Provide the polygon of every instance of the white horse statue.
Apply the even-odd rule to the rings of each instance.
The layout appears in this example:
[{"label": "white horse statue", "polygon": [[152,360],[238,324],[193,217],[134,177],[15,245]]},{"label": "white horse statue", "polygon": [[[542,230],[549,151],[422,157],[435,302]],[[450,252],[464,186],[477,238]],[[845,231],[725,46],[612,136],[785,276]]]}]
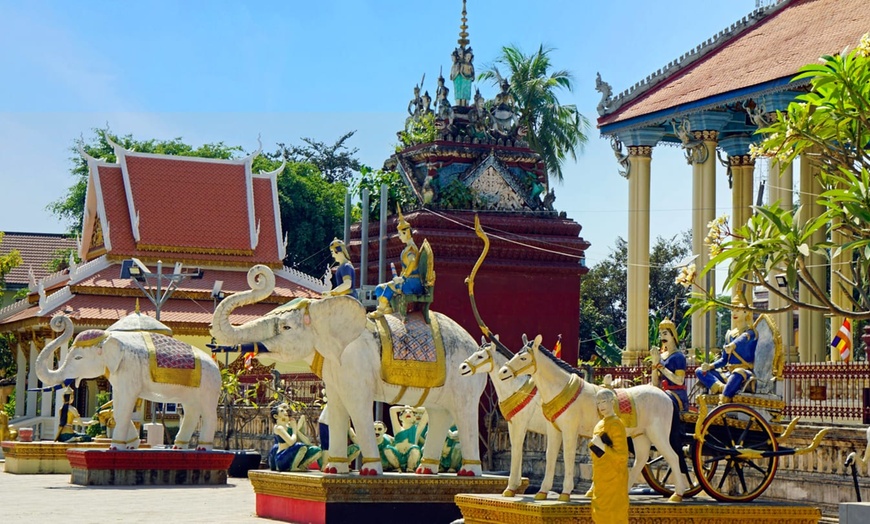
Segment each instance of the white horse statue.
[{"label": "white horse statue", "polygon": [[482,336],[480,349],[467,358],[460,366],[460,374],[464,377],[486,372],[491,380],[499,401],[499,409],[507,421],[511,448],[510,474],[507,488],[502,495],[506,497],[514,497],[521,482],[521,471],[524,439],[528,431],[546,435],[547,439],[545,479],[549,479],[549,484],[545,481],[541,488],[544,498],[552,486],[561,438],[560,432],[543,417],[541,397],[532,377],[518,377],[508,380],[501,380],[498,376],[499,369],[514,355],[495,342],[486,342]]},{"label": "white horse statue", "polygon": [[[571,367],[540,346],[542,336],[538,335],[532,344],[526,343],[525,347],[499,370],[499,379],[506,380],[525,374],[533,378],[540,392],[544,417],[562,432],[562,445],[565,471],[560,501],[569,501],[574,485],[575,460],[578,437],[591,438],[593,429],[599,419],[595,398],[601,387],[584,381]],[[617,400],[620,405],[616,410],[626,424],[627,435],[634,443],[635,460],[629,476],[629,487],[636,483],[649,457],[651,444],[656,447],[673,471],[686,471],[685,467],[681,468],[681,459],[670,443],[670,432],[675,416],[673,403],[666,393],[660,389],[648,384],[625,389],[617,389]],[[674,493],[669,500],[673,502],[680,502],[687,487],[686,475],[676,475]],[[550,477],[545,479],[541,486],[551,486],[554,479]],[[630,412],[626,413],[622,406],[631,407]],[[536,499],[546,498],[546,490],[542,497],[536,494]]]}]

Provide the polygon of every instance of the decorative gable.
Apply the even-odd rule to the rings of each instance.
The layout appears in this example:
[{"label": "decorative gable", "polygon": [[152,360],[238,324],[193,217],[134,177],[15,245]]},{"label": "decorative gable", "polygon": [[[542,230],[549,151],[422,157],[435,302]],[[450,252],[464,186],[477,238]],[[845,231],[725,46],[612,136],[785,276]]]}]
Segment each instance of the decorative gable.
[{"label": "decorative gable", "polygon": [[524,207],[535,208],[527,199],[521,186],[516,179],[516,175],[497,159],[491,152],[486,159],[462,178],[463,183],[475,191],[481,201],[486,202],[486,209],[492,209],[512,211],[520,210]]}]

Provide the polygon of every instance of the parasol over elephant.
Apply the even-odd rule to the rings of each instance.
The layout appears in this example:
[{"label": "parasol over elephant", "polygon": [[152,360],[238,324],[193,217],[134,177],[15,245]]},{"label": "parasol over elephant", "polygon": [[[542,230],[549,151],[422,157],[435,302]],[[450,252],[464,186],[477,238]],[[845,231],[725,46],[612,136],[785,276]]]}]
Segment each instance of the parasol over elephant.
[{"label": "parasol over elephant", "polygon": [[[237,327],[230,324],[229,315],[235,308],[262,300],[271,294],[275,284],[275,276],[267,266],[257,265],[248,271],[249,290],[229,296],[220,303],[214,314],[212,334],[219,344],[234,345],[254,343],[269,350],[269,358],[286,362],[305,361],[323,379],[329,400],[328,423],[330,434],[346,435],[352,419],[362,457],[361,475],[377,475],[383,472],[374,430],[373,403],[377,401],[426,407],[430,419],[427,441],[417,473],[436,474],[448,429],[455,420],[461,442],[478,443],[478,402],[487,381],[485,375],[462,378],[458,370],[462,361],[478,349],[475,340],[453,320],[436,312],[431,315],[432,324],[438,327],[443,351],[436,367],[442,381],[435,385],[398,385],[395,380],[389,380],[391,368],[385,363],[387,350],[382,351],[379,331],[386,322],[403,322],[388,314],[377,320],[367,319],[365,308],[356,300],[346,295],[318,300],[296,300],[265,315]],[[327,473],[348,473],[346,439],[330,439],[327,461],[322,470]],[[463,465],[457,475],[474,476],[482,474],[478,445],[463,447]]]},{"label": "parasol over elephant", "polygon": [[63,314],[52,318],[50,325],[53,330],[63,334],[49,342],[38,356],[35,364],[37,376],[46,386],[58,385],[68,379],[74,379],[77,387],[81,380],[105,375],[113,387],[113,406],[116,425],[110,446],[111,449],[136,449],[139,444],[138,432],[132,422],[132,415],[138,397],[157,402],[182,403],[184,410],[179,431],[174,443],[175,448],[186,448],[198,422],[202,419],[197,450],[211,450],[217,423],[217,406],[221,385],[220,371],[216,363],[203,351],[165,335],[140,331],[131,332],[92,330],[83,331],[75,338],[68,354],[56,369],[50,368],[54,352],[71,339],[74,327],[71,320]]}]

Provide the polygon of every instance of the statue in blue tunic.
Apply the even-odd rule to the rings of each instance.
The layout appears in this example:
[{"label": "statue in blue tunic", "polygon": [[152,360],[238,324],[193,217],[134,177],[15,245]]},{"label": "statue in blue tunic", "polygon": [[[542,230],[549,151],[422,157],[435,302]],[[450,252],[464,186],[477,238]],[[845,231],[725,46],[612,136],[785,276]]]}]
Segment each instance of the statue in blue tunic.
[{"label": "statue in blue tunic", "polygon": [[337,266],[333,279],[333,288],[323,294],[323,297],[349,295],[358,299],[357,290],[357,284],[354,266],[350,261],[350,256],[347,247],[343,241],[336,238],[329,245],[330,252]]},{"label": "statue in blue tunic", "polygon": [[659,325],[660,348],[653,348],[653,365],[654,375],[659,380],[655,384],[669,394],[681,412],[689,409],[689,404],[685,382],[687,363],[686,357],[678,347],[679,340],[675,324],[669,319],[665,319]]},{"label": "statue in blue tunic", "polygon": [[[758,334],[753,325],[753,314],[748,308],[748,302],[741,294],[737,294],[732,300],[732,329],[727,332],[725,337],[726,343],[723,347],[723,354],[714,363],[704,363],[695,371],[700,382],[709,389],[710,393],[721,394],[721,403],[730,402],[735,394],[739,393],[744,385],[753,377],[753,371],[758,340]],[[727,372],[722,374],[723,367]]]}]

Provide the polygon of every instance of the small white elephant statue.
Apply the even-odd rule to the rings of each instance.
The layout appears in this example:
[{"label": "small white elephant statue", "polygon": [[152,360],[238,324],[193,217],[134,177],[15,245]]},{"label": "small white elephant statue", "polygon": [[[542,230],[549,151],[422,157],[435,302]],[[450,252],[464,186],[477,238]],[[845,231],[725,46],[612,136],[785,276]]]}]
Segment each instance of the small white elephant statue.
[{"label": "small white elephant statue", "polygon": [[52,317],[50,324],[54,331],[63,333],[56,339],[50,341],[38,356],[35,364],[37,376],[47,386],[57,385],[68,379],[74,379],[77,387],[81,380],[105,375],[113,387],[113,407],[116,424],[110,449],[136,449],[139,444],[139,435],[131,419],[138,398],[159,402],[181,403],[185,412],[173,447],[186,449],[200,417],[202,421],[197,450],[211,450],[217,423],[217,407],[221,385],[220,371],[216,363],[203,351],[164,335],[140,331],[127,332],[117,331],[87,330],[77,336],[62,363],[55,369],[50,368],[53,353],[71,338],[74,328],[71,320],[65,314]]}]

